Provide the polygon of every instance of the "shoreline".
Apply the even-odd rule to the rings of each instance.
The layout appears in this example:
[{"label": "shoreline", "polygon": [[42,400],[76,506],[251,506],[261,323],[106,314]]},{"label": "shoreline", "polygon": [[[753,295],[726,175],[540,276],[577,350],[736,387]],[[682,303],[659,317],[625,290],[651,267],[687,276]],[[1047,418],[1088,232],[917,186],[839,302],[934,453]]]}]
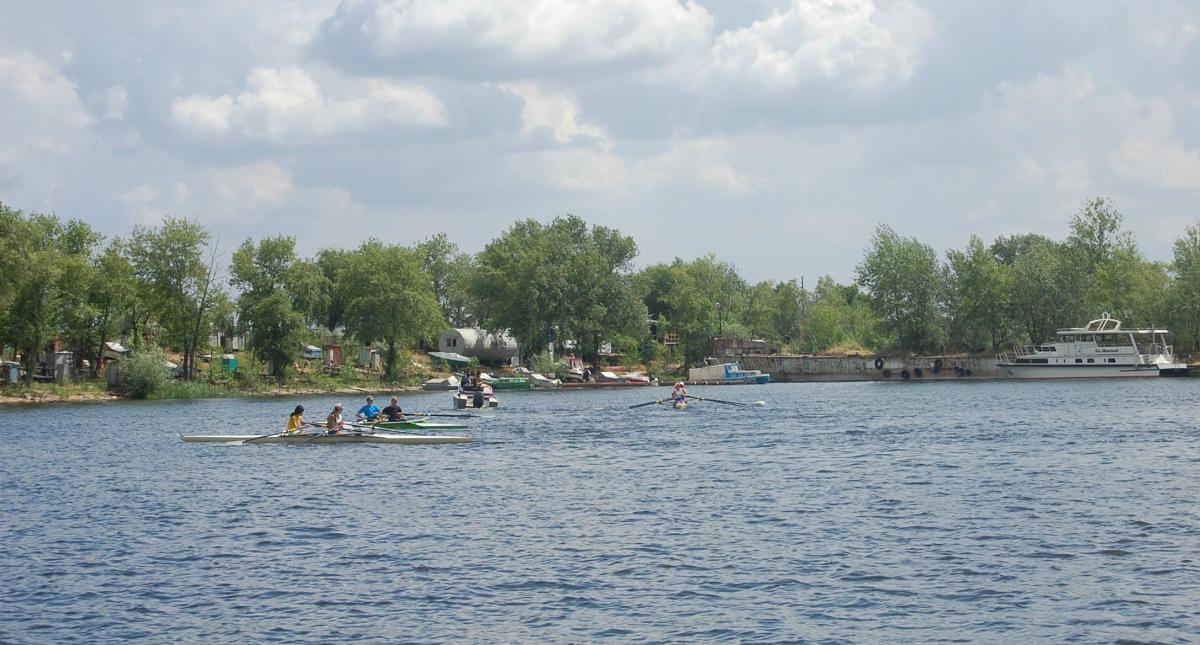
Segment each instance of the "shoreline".
[{"label": "shoreline", "polygon": [[[416,386],[406,385],[390,387],[379,386],[367,387],[346,386],[333,389],[313,388],[276,388],[271,390],[250,392],[242,391],[231,391],[226,395],[215,397],[141,399],[153,401],[174,401],[205,400],[229,398],[279,398],[295,396],[326,395],[357,395],[419,392],[423,390]],[[19,394],[10,393],[5,389],[0,391],[0,407],[11,405],[38,405],[56,403],[86,403],[132,401],[136,400],[125,396],[105,391],[93,390],[58,393],[51,391],[22,388]]]}]

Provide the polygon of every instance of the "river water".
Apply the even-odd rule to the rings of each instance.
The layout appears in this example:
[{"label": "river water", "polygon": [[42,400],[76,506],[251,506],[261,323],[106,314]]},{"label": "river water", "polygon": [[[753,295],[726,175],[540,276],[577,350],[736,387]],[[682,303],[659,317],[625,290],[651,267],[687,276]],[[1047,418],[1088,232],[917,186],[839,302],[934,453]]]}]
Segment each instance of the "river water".
[{"label": "river water", "polygon": [[[0,409],[0,538],[0,641],[28,643],[167,642],[509,642],[790,641],[1191,642],[1200,640],[1200,429],[1200,379],[1137,381],[795,384],[692,388],[692,394],[767,404],[749,409],[702,401],[681,412],[662,406],[626,408],[667,394],[667,389],[502,393],[502,408],[469,421],[473,444],[432,446],[311,446],[184,444],[175,433],[263,433],[279,428],[298,401],[317,419],[336,399],[330,397],[17,407]],[[447,392],[404,395],[405,409],[450,412]]]}]

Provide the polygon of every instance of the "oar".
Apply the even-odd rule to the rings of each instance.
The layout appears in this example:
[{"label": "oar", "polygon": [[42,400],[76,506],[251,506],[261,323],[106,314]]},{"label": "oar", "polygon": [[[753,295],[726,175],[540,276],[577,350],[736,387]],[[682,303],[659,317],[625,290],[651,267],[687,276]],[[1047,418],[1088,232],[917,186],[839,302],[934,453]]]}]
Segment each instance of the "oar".
[{"label": "oar", "polygon": [[465,414],[443,414],[433,413],[411,412],[406,414],[406,416],[413,415],[417,416],[451,418],[468,418],[472,419],[477,418],[473,415]]},{"label": "oar", "polygon": [[632,409],[654,405],[663,403],[666,400],[655,400],[657,401],[652,401],[645,403],[630,406],[626,409]]},{"label": "oar", "polygon": [[258,440],[276,436],[281,435],[286,433],[286,431],[282,431],[280,432],[276,432],[264,435],[258,436],[243,440],[239,443],[243,444],[250,443]]},{"label": "oar", "polygon": [[703,397],[692,395],[688,395],[688,398],[696,399],[701,401],[705,401],[743,407],[765,406],[765,401],[757,401],[750,403],[728,401]]}]

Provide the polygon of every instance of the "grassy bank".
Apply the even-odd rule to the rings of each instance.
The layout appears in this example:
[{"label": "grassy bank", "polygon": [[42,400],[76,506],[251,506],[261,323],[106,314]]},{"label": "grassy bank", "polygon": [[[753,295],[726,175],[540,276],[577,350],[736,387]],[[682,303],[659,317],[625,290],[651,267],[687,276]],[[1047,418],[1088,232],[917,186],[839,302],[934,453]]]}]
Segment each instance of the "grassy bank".
[{"label": "grassy bank", "polygon": [[[340,393],[351,394],[367,392],[392,392],[415,388],[421,380],[416,376],[399,379],[393,383],[360,374],[337,376],[319,374],[298,376],[282,386],[269,379],[257,379],[252,382],[241,381],[209,382],[205,380],[187,381],[170,380],[154,388],[146,398],[150,400],[188,400],[238,397],[289,396],[309,394]],[[106,391],[104,381],[82,380],[61,385],[36,383],[29,387],[22,385],[0,387],[0,404],[43,403],[118,400],[128,398],[121,393]]]}]

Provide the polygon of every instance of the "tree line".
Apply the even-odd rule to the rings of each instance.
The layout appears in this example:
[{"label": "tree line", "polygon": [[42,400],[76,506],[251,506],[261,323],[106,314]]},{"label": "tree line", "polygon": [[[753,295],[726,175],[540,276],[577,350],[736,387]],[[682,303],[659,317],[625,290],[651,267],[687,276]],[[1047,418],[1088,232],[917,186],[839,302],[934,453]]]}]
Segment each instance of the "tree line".
[{"label": "tree line", "polygon": [[519,220],[475,254],[462,253],[443,233],[406,247],[370,239],[353,249],[327,248],[306,259],[297,254],[292,236],[244,240],[226,260],[217,241],[199,222],[173,218],[108,239],[81,220],[0,208],[0,343],[21,354],[30,379],[42,348],[55,339],[63,340],[79,365],[102,354],[104,342],[123,336],[136,346],[146,342],[178,351],[188,378],[214,332],[244,333],[256,357],[271,364],[274,377],[285,380],[302,344],[337,329],[380,351],[386,379],[395,379],[404,352],[420,343],[432,343],[444,328],[469,326],[510,333],[520,342],[526,362],[549,348],[571,345],[593,363],[607,344],[629,361],[674,367],[702,360],[713,336],[768,340],[797,353],[988,352],[1050,338],[1058,327],[1076,326],[1106,311],[1130,325],[1169,326],[1179,348],[1190,351],[1200,345],[1200,227],[1190,225],[1175,243],[1173,263],[1146,261],[1111,201],[1090,199],[1070,218],[1070,235],[1060,242],[1036,233],[1000,237],[987,244],[977,236],[940,257],[930,246],[881,224],[874,232],[848,285],[823,275],[810,290],[794,280],[747,282],[732,264],[712,254],[636,268],[637,243],[619,231],[568,215],[546,222]]}]

